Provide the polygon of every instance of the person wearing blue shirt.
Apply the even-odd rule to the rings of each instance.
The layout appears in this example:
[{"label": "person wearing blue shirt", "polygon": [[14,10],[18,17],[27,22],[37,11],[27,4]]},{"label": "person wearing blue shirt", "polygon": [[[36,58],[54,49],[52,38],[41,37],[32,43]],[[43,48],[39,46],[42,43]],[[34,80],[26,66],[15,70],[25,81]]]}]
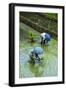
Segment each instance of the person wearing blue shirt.
[{"label": "person wearing blue shirt", "polygon": [[41,44],[49,45],[48,44],[48,43],[51,39],[50,34],[46,33],[41,33]]},{"label": "person wearing blue shirt", "polygon": [[39,54],[40,56],[43,52],[43,49],[40,47],[33,47],[35,48],[31,49],[31,53],[30,57],[33,58],[34,58],[35,62],[36,60],[40,61],[40,57]]}]

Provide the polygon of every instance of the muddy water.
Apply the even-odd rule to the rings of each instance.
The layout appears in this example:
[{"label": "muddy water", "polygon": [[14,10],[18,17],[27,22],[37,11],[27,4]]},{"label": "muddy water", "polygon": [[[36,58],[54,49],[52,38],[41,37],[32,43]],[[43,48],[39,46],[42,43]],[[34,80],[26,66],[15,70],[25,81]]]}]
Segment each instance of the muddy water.
[{"label": "muddy water", "polygon": [[[57,49],[58,51],[57,44],[57,40],[56,40],[52,38],[51,41],[50,41],[48,46],[43,45],[43,47],[40,43],[40,33],[35,30],[34,30],[28,26],[22,23],[20,25],[20,42],[19,46],[20,44],[19,49],[19,77],[21,78],[36,77],[43,77],[56,76],[57,75],[58,67],[58,56],[57,53],[58,55],[57,51],[58,53]],[[39,46],[43,48],[43,51],[42,58],[39,64],[35,64],[29,63],[30,58],[29,54],[30,56],[30,52],[33,47],[36,47],[34,46]],[[29,38],[28,34],[30,30],[31,31],[36,34],[35,42],[33,43],[30,42],[28,36]]]}]

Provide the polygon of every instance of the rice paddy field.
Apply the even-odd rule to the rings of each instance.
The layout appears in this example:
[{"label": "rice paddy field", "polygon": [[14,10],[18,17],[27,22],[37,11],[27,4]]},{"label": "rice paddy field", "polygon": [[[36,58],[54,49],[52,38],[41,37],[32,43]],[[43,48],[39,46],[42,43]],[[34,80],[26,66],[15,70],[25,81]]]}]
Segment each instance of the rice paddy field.
[{"label": "rice paddy field", "polygon": [[[19,78],[24,78],[39,77],[48,77],[52,76],[50,77],[57,76],[58,72],[58,43],[57,39],[56,39],[52,37],[51,41],[50,41],[48,46],[44,45],[41,45],[40,42],[41,40],[40,35],[41,33],[36,30],[33,28],[32,28],[26,24],[22,22],[20,22],[20,29],[19,27],[20,31],[20,35],[19,48]],[[33,47],[37,47],[38,46],[42,48],[43,48],[43,52],[42,57],[39,64],[33,64],[29,62],[30,60],[30,52]],[[34,35],[35,42],[31,43],[30,40],[29,36],[30,37],[29,33],[31,32],[35,34]]]}]

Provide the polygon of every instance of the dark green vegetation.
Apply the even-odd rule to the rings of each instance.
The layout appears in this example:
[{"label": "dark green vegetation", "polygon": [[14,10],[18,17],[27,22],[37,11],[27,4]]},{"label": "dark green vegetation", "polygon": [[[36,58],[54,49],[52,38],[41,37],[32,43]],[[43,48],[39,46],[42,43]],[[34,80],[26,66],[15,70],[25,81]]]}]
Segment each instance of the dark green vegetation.
[{"label": "dark green vegetation", "polygon": [[[31,27],[28,23],[26,23],[22,20],[20,20],[20,36],[19,51],[19,77],[21,78],[36,77],[40,77],[55,76],[57,75],[58,67],[58,49],[57,45],[58,43],[56,38],[55,40],[53,36],[50,42],[49,41],[49,46],[41,45],[40,43],[41,39],[40,38],[40,34],[43,30],[44,33],[45,29],[44,31],[41,27],[39,28],[38,29],[38,25],[37,28],[35,28]],[[20,16],[22,16],[27,18],[33,22],[31,23],[29,23],[33,25],[32,23],[35,23],[37,25],[37,24],[42,26],[43,28],[45,25],[45,28],[48,28],[49,32],[53,32],[52,31],[56,33],[57,33],[57,27],[55,28],[54,28],[55,26],[54,25],[58,26],[57,25],[57,14],[42,14],[38,13],[40,14],[32,13],[20,13]],[[33,64],[33,62],[30,63],[29,61],[31,61],[30,58],[30,53],[31,49],[35,46],[38,46],[43,48],[44,52],[42,55],[42,57],[40,63],[41,64]],[[49,21],[53,21],[50,23],[53,23],[54,21],[53,27],[52,24],[49,23]],[[55,29],[51,30],[50,28],[51,27],[52,27]],[[42,30],[39,31],[39,29],[42,29]],[[46,22],[48,23],[45,23]]]},{"label": "dark green vegetation", "polygon": [[[29,13],[23,12],[25,13],[20,13],[20,15],[24,17],[30,21],[30,19],[33,23],[34,21],[34,24],[44,27],[44,29],[46,29],[52,32],[55,32],[57,35],[57,21],[58,23],[57,18],[58,17],[57,14],[48,13],[50,14],[44,13],[46,14],[40,13]],[[25,23],[26,23],[26,22],[25,21]]]}]

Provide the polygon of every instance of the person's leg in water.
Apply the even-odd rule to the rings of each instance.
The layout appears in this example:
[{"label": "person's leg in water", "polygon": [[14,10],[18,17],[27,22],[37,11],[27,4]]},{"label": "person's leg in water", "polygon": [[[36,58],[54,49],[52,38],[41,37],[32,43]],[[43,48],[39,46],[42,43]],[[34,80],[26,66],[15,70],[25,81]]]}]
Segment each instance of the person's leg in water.
[{"label": "person's leg in water", "polygon": [[43,40],[43,44],[45,44],[45,40]]},{"label": "person's leg in water", "polygon": [[46,46],[47,44],[48,46],[48,40],[46,38],[44,42]]},{"label": "person's leg in water", "polygon": [[41,44],[43,44],[43,37],[41,37]]},{"label": "person's leg in water", "polygon": [[36,59],[37,57],[40,62],[40,59],[37,53],[35,53]]}]

